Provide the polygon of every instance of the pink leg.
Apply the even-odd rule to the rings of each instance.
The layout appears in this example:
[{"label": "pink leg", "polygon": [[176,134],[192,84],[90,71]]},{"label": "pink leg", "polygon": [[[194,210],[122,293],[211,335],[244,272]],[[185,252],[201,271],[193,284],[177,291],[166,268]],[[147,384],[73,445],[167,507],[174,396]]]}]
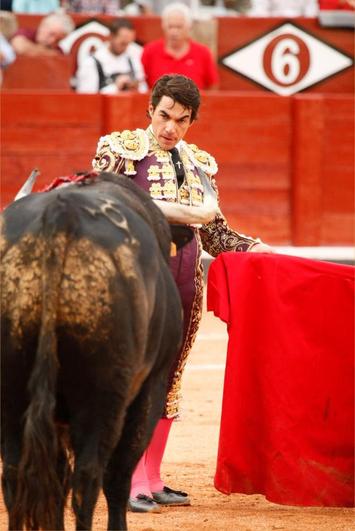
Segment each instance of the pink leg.
[{"label": "pink leg", "polygon": [[149,482],[147,476],[145,463],[146,457],[146,451],[138,463],[134,472],[132,476],[131,488],[130,497],[135,498],[139,494],[144,494],[151,497],[151,492],[149,486]]},{"label": "pink leg", "polygon": [[157,492],[163,490],[164,484],[160,476],[160,469],[167,441],[172,423],[172,419],[162,418],[158,423],[156,427],[150,443],[145,453],[146,457],[145,468],[151,492]]}]

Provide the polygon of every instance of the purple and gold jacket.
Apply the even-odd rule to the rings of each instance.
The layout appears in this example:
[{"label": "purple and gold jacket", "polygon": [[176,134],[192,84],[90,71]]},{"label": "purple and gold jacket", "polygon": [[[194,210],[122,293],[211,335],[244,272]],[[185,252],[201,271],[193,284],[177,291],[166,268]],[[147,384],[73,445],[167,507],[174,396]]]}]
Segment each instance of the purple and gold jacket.
[{"label": "purple and gold jacket", "polygon": [[[207,176],[218,197],[218,190],[214,177],[218,169],[215,159],[205,151],[201,150],[195,145],[180,141],[178,147],[185,171],[185,179],[182,185],[178,189],[175,171],[170,152],[161,149],[150,127],[146,130],[137,129],[133,131],[127,130],[120,132],[114,132],[100,138],[93,164],[93,168],[98,171],[111,171],[117,173],[122,173],[133,178],[137,184],[148,192],[153,199],[175,202],[186,205],[202,206],[204,198],[204,188],[200,176],[202,172]],[[213,256],[225,251],[247,251],[260,240],[244,236],[229,227],[223,215],[218,214],[213,220],[199,229],[199,236],[201,240],[203,249]]]}]

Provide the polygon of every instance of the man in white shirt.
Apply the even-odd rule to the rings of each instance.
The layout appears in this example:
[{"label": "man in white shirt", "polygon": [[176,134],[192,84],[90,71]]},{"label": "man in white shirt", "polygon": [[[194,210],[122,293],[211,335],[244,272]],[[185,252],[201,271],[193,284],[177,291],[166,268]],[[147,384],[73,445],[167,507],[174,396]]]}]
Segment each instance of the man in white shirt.
[{"label": "man in white shirt", "polygon": [[131,22],[125,19],[118,19],[112,23],[110,30],[110,39],[90,56],[83,60],[78,69],[76,76],[76,91],[82,93],[99,93],[114,94],[123,91],[133,91],[146,92],[147,88],[144,78],[144,71],[140,60],[141,52],[141,48],[134,42],[135,38],[135,30]]}]

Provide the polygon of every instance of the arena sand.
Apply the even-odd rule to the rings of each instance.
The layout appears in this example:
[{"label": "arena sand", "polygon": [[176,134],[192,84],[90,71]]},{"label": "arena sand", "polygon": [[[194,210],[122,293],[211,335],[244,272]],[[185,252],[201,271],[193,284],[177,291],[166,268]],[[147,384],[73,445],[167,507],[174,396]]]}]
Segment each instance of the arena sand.
[{"label": "arena sand", "polygon": [[[241,531],[277,530],[290,531],[355,531],[355,511],[351,509],[333,508],[294,507],[272,504],[259,495],[248,496],[237,494],[227,496],[220,493],[213,486],[217,452],[224,373],[223,368],[226,356],[228,338],[225,325],[210,313],[204,312],[201,328],[184,375],[183,387],[182,420],[174,423],[166,452],[163,471],[166,484],[173,488],[189,491],[192,503],[191,507],[163,508],[160,514],[140,514],[128,513],[128,526],[130,531],[172,531],[176,530]],[[94,516],[93,530],[105,531],[107,523],[107,515],[105,499],[101,493]],[[7,530],[7,517],[3,502],[0,504],[0,530]],[[66,529],[71,531],[75,529],[72,513],[67,509],[66,520]],[[206,365],[215,366],[206,369]]]}]

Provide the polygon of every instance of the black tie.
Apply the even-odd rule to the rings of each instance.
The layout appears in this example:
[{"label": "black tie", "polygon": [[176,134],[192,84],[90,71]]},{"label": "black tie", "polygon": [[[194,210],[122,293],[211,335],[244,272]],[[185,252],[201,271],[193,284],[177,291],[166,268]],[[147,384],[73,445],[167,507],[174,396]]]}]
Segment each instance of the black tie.
[{"label": "black tie", "polygon": [[179,150],[175,147],[169,150],[172,156],[172,160],[174,165],[175,170],[178,183],[178,187],[180,187],[184,181],[185,175],[184,167],[180,157]]}]

